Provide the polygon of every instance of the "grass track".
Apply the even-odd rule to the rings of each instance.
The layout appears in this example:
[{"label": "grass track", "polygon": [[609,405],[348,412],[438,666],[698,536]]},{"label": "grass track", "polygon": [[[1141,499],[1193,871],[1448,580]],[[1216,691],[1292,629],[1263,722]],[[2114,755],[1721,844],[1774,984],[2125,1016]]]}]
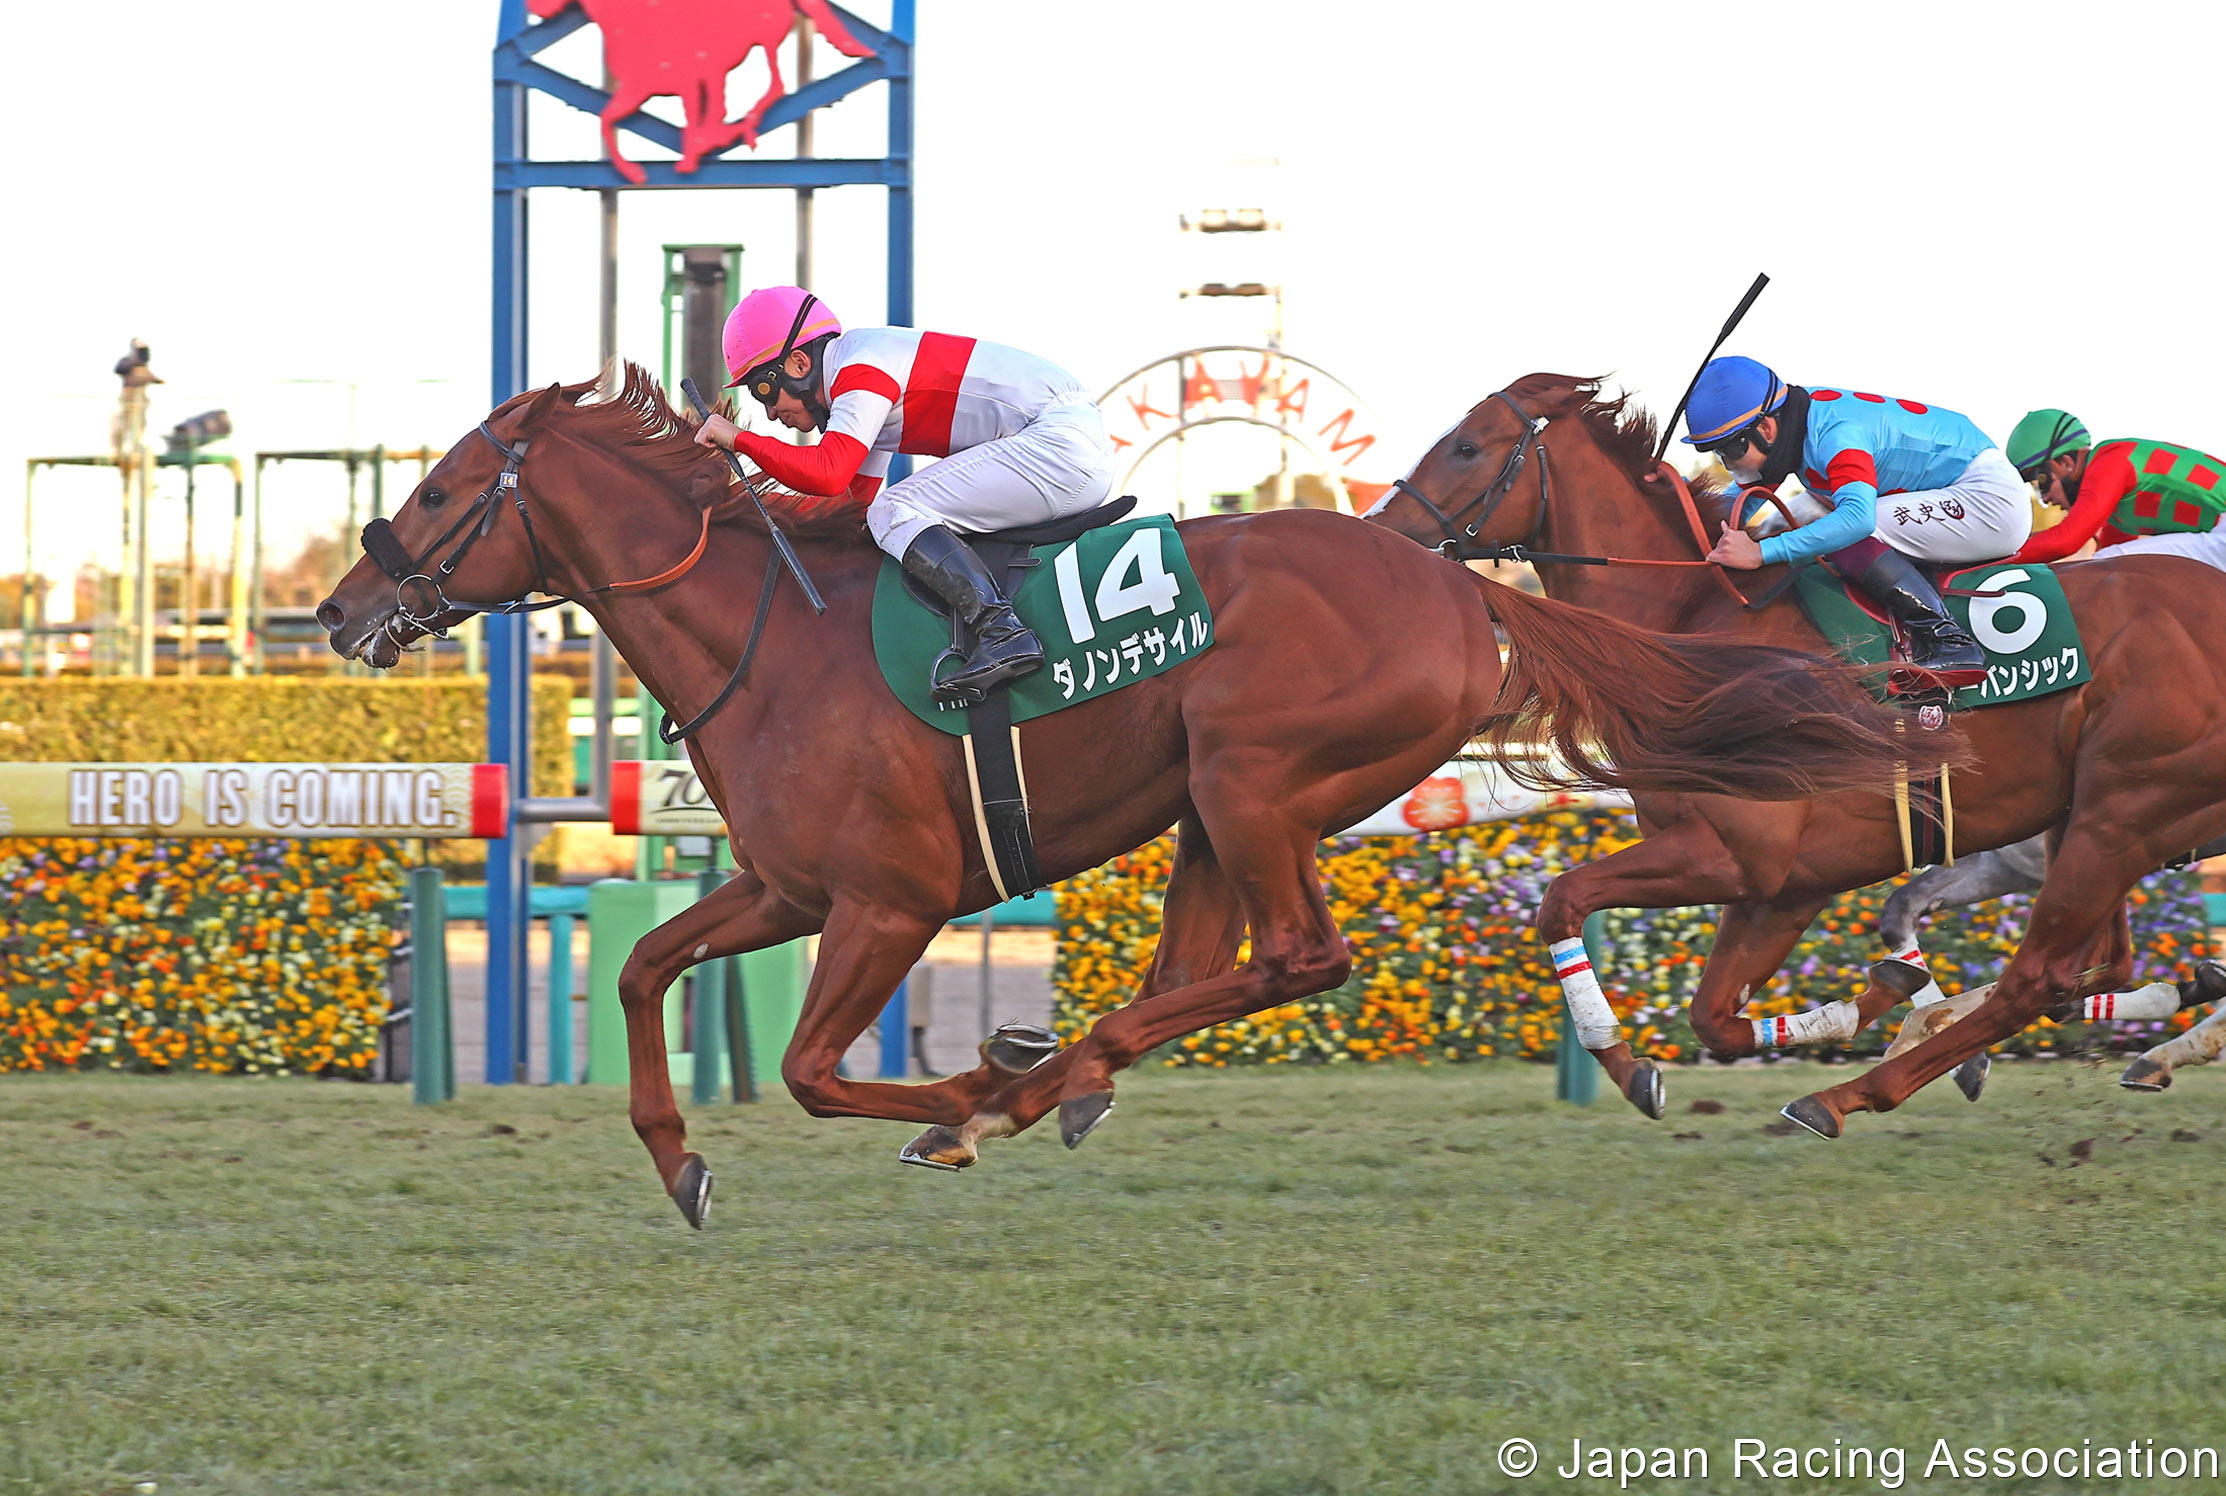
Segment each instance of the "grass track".
[{"label": "grass track", "polygon": [[[1871,1481],[1733,1481],[1731,1440],[1909,1447],[1912,1490],[1998,1488],[1915,1478],[1934,1437],[1965,1443],[2220,1442],[2226,1327],[2216,1300],[2226,1073],[2191,1072],[2161,1098],[2120,1093],[2110,1067],[2004,1065],[1978,1108],[1940,1086],[1835,1143],[1766,1133],[1776,1105],[1828,1078],[1811,1067],[1673,1073],[1669,1122],[1649,1126],[1619,1102],[1580,1112],[1550,1102],[1551,1072],[1532,1066],[1136,1075],[1109,1125],[1071,1156],[1049,1128],[997,1145],[961,1177],[898,1167],[909,1126],[809,1120],[785,1100],[699,1112],[692,1137],[719,1177],[708,1231],[692,1234],[659,1192],[614,1091],[474,1090],[449,1108],[413,1110],[400,1089],[294,1082],[28,1076],[0,1081],[0,1492],[111,1493],[153,1476],[163,1492],[622,1492],[1247,1493],[1615,1490],[1615,1482],[1548,1480],[1572,1440],[1707,1446],[1713,1479],[1652,1490],[1877,1490]],[[1543,1446],[1547,1470],[1518,1484],[1491,1468],[1498,1441],[1517,1434]]]}]

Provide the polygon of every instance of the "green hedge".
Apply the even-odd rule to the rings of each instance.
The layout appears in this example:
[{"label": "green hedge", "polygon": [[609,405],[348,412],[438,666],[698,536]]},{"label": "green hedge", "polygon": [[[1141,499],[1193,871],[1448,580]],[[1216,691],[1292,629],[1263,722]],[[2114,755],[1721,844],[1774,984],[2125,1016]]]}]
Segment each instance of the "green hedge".
[{"label": "green hedge", "polygon": [[[265,677],[221,678],[0,680],[0,761],[478,762],[485,757],[486,688],[480,680]],[[567,678],[549,677],[534,681],[532,794],[568,795],[573,787],[567,720],[573,685]]]}]

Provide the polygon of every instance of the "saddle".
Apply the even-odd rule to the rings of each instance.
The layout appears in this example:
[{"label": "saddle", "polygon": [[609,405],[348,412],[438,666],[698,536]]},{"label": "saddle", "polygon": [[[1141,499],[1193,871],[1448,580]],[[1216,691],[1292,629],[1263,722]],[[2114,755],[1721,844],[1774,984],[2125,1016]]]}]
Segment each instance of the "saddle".
[{"label": "saddle", "polygon": [[[1112,525],[1126,517],[1139,501],[1129,494],[1078,515],[1041,525],[986,532],[953,531],[972,548],[1009,598],[1013,596],[1024,573],[1037,564],[1033,548],[1067,543],[1092,530]],[[952,646],[935,664],[938,672],[954,653],[962,657],[969,640],[968,632],[943,599],[908,574],[903,578],[907,593],[934,614],[946,618],[952,625]],[[980,695],[966,704],[980,705]]]},{"label": "saddle", "polygon": [[[969,694],[968,732],[962,739],[978,835],[992,880],[1001,900],[1030,895],[1046,886],[1035,851],[1009,695],[1012,681],[986,692]],[[1014,595],[1024,574],[1037,564],[1034,548],[1063,544],[1124,519],[1138,502],[1134,496],[1124,496],[1086,512],[1047,524],[987,532],[955,532],[973,549],[1009,599]],[[967,629],[944,601],[907,574],[903,582],[908,595],[952,625],[951,645],[930,666],[930,688],[947,664],[965,656],[970,639]]]},{"label": "saddle", "polygon": [[[2045,564],[1996,562],[1920,566],[1954,616],[1985,649],[1989,667],[1985,680],[1950,691],[1926,682],[1913,689],[1895,680],[1897,664],[1907,660],[1906,644],[1886,614],[1861,590],[1822,565],[1800,568],[1793,589],[1805,611],[1844,662],[1871,670],[1873,695],[1900,708],[1903,731],[1941,731],[1952,712],[2005,704],[2072,689],[2092,677],[2075,619],[2054,571]],[[1944,771],[1930,778],[1898,780],[1894,796],[1907,866],[1953,863],[1953,813],[1952,789]]]}]

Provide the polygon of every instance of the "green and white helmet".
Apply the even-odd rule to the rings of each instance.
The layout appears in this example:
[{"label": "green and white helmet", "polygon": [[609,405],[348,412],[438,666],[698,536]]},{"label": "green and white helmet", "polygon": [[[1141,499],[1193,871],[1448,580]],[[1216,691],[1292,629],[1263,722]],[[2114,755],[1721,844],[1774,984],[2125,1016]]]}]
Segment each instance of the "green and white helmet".
[{"label": "green and white helmet", "polygon": [[2029,412],[2014,427],[2005,446],[2005,455],[2021,475],[2029,474],[2050,459],[2091,447],[2092,440],[2086,428],[2071,414],[2060,409],[2046,408]]}]

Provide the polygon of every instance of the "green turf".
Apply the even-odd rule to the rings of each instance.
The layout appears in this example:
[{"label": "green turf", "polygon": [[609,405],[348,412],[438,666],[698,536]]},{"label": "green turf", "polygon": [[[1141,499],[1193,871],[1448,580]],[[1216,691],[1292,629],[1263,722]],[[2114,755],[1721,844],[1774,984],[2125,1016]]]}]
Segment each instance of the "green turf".
[{"label": "green turf", "polygon": [[1832,1143],[1771,1132],[1776,1104],[1848,1072],[1784,1067],[1673,1073],[1670,1120],[1650,1125],[1617,1102],[1582,1112],[1553,1104],[1543,1067],[1135,1075],[1108,1125],[1070,1156],[1050,1129],[986,1148],[982,1166],[957,1177],[897,1166],[909,1126],[808,1120],[786,1100],[700,1111],[693,1136],[719,1177],[709,1230],[691,1233],[657,1188],[613,1091],[477,1090],[444,1109],[412,1109],[402,1089],[299,1082],[25,1076],[0,1081],[0,1492],[293,1492],[1267,1493],[1615,1490],[1615,1481],[1506,1480],[1492,1470],[1500,1440],[1526,1435],[1558,1466],[1573,1439],[1707,1447],[1712,1478],[1634,1490],[1877,1490],[1876,1482],[1732,1479],[1732,1439],[1910,1448],[1909,1490],[2034,1489],[2034,1483],[1919,1479],[1931,1443],[2219,1442],[2226,1350],[2216,1271],[2226,1072],[2192,1072],[2163,1097],[2120,1093],[2109,1070],[2059,1063],[2002,1067],[1978,1108],[1942,1087]]}]

